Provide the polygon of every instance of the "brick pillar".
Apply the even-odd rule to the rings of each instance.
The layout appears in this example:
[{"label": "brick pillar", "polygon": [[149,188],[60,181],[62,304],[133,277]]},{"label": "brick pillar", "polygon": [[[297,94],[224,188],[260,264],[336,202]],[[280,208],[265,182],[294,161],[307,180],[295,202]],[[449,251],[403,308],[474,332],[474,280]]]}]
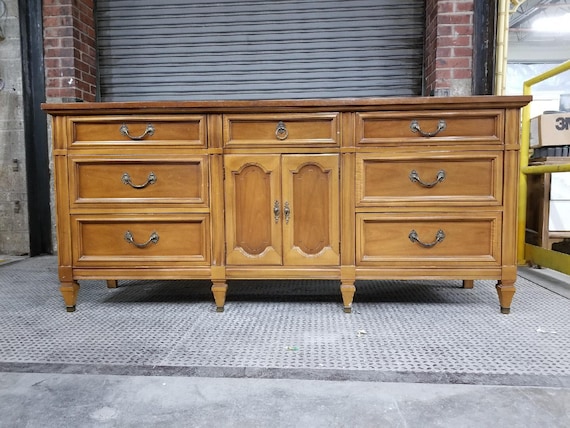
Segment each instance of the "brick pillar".
[{"label": "brick pillar", "polygon": [[473,6],[474,0],[426,0],[426,36],[424,58],[424,91],[426,95],[447,95],[456,96],[471,95],[472,90],[473,36]]},{"label": "brick pillar", "polygon": [[97,92],[96,81],[96,45],[95,22],[93,7],[93,0],[43,0],[44,51],[46,78],[46,97],[48,101],[74,100],[95,101]]}]

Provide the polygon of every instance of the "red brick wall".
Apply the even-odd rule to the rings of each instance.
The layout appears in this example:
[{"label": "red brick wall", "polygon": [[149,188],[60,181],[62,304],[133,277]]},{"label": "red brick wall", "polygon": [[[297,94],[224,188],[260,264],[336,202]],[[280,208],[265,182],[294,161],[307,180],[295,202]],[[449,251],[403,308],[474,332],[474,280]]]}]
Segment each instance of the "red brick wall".
[{"label": "red brick wall", "polygon": [[426,37],[424,57],[424,72],[425,80],[424,85],[426,95],[432,94],[439,95],[471,95],[473,52],[473,6],[474,0],[426,0]]},{"label": "red brick wall", "polygon": [[44,51],[46,78],[46,96],[47,100],[78,99],[86,101],[96,101],[96,45],[95,26],[93,8],[93,0],[43,0]]}]

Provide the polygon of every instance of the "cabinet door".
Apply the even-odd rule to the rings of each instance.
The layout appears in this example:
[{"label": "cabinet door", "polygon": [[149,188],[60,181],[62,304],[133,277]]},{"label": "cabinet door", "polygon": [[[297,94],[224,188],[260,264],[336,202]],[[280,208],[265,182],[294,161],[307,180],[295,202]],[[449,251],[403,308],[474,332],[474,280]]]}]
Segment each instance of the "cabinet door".
[{"label": "cabinet door", "polygon": [[340,262],[339,249],[340,242],[339,235],[339,162],[338,155],[284,155],[282,161],[283,225],[283,241],[284,265],[335,265]]},{"label": "cabinet door", "polygon": [[[227,264],[252,265],[282,265],[281,219],[280,168],[280,155],[226,155],[225,160],[225,189]],[[277,202],[278,210],[274,211]]]}]

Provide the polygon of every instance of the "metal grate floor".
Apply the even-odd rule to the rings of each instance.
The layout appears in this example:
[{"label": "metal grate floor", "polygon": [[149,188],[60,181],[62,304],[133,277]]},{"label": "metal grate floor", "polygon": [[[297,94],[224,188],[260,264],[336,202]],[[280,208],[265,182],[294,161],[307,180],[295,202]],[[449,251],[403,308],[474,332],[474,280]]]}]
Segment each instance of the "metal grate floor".
[{"label": "metal grate floor", "polygon": [[332,281],[254,281],[230,282],[225,313],[216,313],[208,281],[121,281],[118,289],[107,289],[104,281],[82,281],[76,313],[67,313],[58,289],[56,257],[48,256],[28,259],[0,267],[0,371],[46,371],[130,374],[185,374],[209,376],[332,379],[555,386],[570,386],[570,300],[520,276],[510,315],[501,315],[493,281],[476,281],[473,289],[462,289],[460,281],[365,281],[358,283],[352,315],[343,313],[338,282]]}]

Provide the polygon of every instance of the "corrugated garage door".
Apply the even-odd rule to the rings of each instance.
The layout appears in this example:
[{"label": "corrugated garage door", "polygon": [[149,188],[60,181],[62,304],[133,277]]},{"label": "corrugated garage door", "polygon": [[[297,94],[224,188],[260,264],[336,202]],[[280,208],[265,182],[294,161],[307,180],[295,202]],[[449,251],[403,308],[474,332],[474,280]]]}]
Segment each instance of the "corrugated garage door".
[{"label": "corrugated garage door", "polygon": [[424,0],[351,0],[327,1],[285,0],[281,1],[259,0],[236,1],[232,0],[97,0],[100,88],[102,101],[307,98],[421,95],[424,25]]}]

